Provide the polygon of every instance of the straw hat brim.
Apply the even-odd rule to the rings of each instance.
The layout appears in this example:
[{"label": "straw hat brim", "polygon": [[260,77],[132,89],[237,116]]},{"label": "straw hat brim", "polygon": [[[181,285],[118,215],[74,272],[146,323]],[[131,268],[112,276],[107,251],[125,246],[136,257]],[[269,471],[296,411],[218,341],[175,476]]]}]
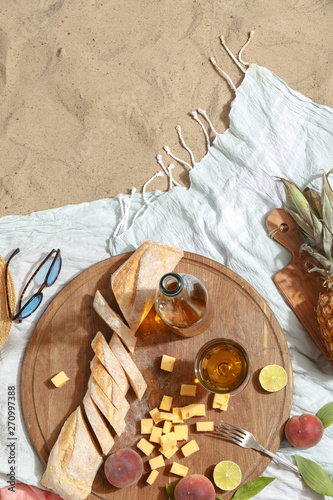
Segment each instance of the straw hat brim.
[{"label": "straw hat brim", "polygon": [[[1,275],[0,284],[0,351],[7,340],[12,326],[12,321],[9,317],[6,297],[5,278],[5,266],[6,264],[3,258],[0,255],[0,277]],[[15,292],[13,280],[11,275],[9,271],[8,276],[8,290],[10,303],[12,311],[14,310],[15,306]]]}]

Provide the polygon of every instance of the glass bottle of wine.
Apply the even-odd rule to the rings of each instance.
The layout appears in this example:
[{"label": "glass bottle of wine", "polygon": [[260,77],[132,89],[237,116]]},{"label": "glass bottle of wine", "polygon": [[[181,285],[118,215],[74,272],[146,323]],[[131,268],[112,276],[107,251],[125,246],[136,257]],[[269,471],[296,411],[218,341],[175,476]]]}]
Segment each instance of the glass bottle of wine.
[{"label": "glass bottle of wine", "polygon": [[203,332],[208,328],[213,318],[213,314],[206,287],[199,279],[191,275],[182,273],[168,273],[161,278],[155,299],[155,308],[157,313],[162,320],[171,330],[180,335],[187,337],[191,337]]}]

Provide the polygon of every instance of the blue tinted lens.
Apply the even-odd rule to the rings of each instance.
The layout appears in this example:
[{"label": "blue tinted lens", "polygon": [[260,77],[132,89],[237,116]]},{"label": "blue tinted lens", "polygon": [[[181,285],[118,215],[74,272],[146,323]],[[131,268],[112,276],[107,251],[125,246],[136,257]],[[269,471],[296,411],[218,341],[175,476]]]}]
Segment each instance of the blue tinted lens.
[{"label": "blue tinted lens", "polygon": [[27,301],[25,305],[22,306],[22,309],[19,315],[18,319],[23,319],[29,316],[30,315],[37,309],[41,302],[43,297],[42,293],[39,293],[39,294],[33,297]]},{"label": "blue tinted lens", "polygon": [[51,286],[56,280],[59,274],[61,267],[61,258],[59,253],[57,257],[51,266],[50,272],[47,278],[46,285],[47,286]]}]

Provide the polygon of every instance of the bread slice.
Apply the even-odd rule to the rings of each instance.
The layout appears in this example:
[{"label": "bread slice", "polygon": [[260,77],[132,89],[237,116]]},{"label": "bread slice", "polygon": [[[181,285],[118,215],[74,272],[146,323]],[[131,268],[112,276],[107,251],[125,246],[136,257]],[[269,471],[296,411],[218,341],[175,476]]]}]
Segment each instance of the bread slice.
[{"label": "bread slice", "polygon": [[119,387],[113,379],[112,384],[112,404],[119,410],[120,410],[126,415],[130,407],[130,405],[122,392]]},{"label": "bread slice", "polygon": [[96,405],[106,418],[113,428],[117,434],[117,435],[121,435],[125,428],[125,417],[126,413],[125,410],[120,410],[115,407],[98,384],[91,374],[88,384],[88,390],[91,397]]},{"label": "bread slice", "polygon": [[103,364],[99,361],[98,357],[95,355],[92,360],[90,364],[91,372],[95,380],[111,402],[112,402],[112,391],[113,381],[111,376],[105,368]]},{"label": "bread slice", "polygon": [[147,385],[140,371],[132,359],[130,354],[129,354],[116,333],[113,333],[109,344],[112,351],[119,361],[125,371],[128,378],[133,389],[139,400],[141,400],[144,393],[147,387]]},{"label": "bread slice", "polygon": [[94,378],[93,375],[91,375],[88,382],[88,391],[91,398],[110,424],[112,425],[113,421],[113,417],[115,412],[115,408],[112,404],[110,399],[107,397]]},{"label": "bread slice", "polygon": [[95,355],[91,363],[91,372],[94,378],[100,387],[106,395],[110,400],[115,408],[121,411],[124,416],[126,415],[130,407],[130,406],[125,396],[113,378],[108,372],[96,356]]},{"label": "bread slice", "polygon": [[104,455],[107,455],[111,450],[114,444],[114,439],[105,422],[99,410],[93,401],[90,396],[89,392],[88,390],[84,397],[83,402],[84,408],[87,418],[98,441],[100,445],[102,451]]},{"label": "bread slice", "polygon": [[111,286],[118,304],[128,324],[133,332],[136,332],[139,326],[149,312],[154,303],[155,295],[157,289],[161,278],[165,274],[173,271],[175,267],[183,256],[183,250],[146,239],[138,248],[111,277]]},{"label": "bread slice", "polygon": [[101,294],[98,289],[94,296],[93,307],[97,313],[107,324],[112,330],[117,332],[127,347],[131,352],[134,352],[135,345],[137,340],[134,333],[131,329],[127,327],[118,314],[114,311]]},{"label": "bread slice", "polygon": [[92,485],[98,470],[102,462],[102,458],[91,436],[82,414],[80,407],[78,407],[68,418],[65,422],[55,443],[50,453],[46,469],[41,480],[41,484],[46,488],[54,491],[67,500],[83,500],[91,493]]},{"label": "bread slice", "polygon": [[128,379],[121,365],[116,357],[111,350],[109,346],[101,332],[98,332],[93,340],[91,344],[93,350],[100,361],[115,381],[123,393],[126,394],[130,386]]}]

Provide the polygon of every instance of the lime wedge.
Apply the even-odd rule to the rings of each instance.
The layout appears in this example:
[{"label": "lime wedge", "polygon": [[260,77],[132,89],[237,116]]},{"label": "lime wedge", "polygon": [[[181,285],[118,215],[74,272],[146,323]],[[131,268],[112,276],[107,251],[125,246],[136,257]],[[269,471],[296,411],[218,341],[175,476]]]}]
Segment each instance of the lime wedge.
[{"label": "lime wedge", "polygon": [[235,489],[240,484],[242,476],[240,468],[235,462],[229,461],[220,461],[215,467],[213,473],[213,478],[215,483],[220,489],[228,491]]},{"label": "lime wedge", "polygon": [[259,377],[259,381],[262,388],[269,392],[276,392],[280,390],[287,385],[287,374],[284,368],[278,365],[266,365],[260,372]]}]

